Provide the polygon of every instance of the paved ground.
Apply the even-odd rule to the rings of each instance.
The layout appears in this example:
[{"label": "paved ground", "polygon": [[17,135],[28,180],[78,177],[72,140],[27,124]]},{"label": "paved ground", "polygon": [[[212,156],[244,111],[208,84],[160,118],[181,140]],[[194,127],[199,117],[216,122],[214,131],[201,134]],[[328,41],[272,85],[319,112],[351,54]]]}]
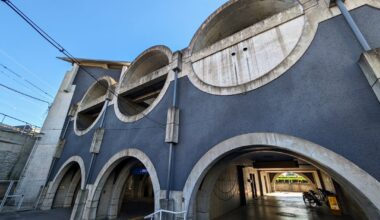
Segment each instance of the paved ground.
[{"label": "paved ground", "polygon": [[237,209],[217,219],[220,220],[240,220],[251,219],[274,220],[342,220],[354,220],[348,216],[336,216],[332,215],[326,206],[318,208],[307,208],[304,204],[302,198],[302,194],[296,193],[277,193],[266,197],[262,199],[259,199],[253,203],[246,206]]},{"label": "paved ground", "polygon": [[70,219],[71,209],[66,209],[60,208],[62,209],[54,209],[46,211],[26,211],[22,212],[2,213],[0,215],[0,220],[63,220]]},{"label": "paved ground", "polygon": [[119,220],[126,219],[133,220],[137,220],[144,219],[144,217],[154,212],[154,201],[152,200],[150,201],[133,201],[127,202],[122,204],[120,215],[118,219]]},{"label": "paved ground", "polygon": [[[0,220],[66,220],[70,219],[71,208],[67,209],[60,208],[58,209],[54,209],[46,211],[28,211],[18,212],[0,213]],[[154,210],[154,205],[153,201],[134,201],[123,204],[122,210],[118,219],[120,220],[124,219],[135,220],[143,219],[143,217],[153,212]]]},{"label": "paved ground", "polygon": [[[251,219],[274,220],[344,220],[354,220],[347,216],[335,216],[330,213],[327,207],[317,208],[306,208],[302,199],[301,194],[293,193],[277,193],[258,200],[253,203],[235,210],[220,218],[217,220],[240,220]],[[0,214],[0,220],[65,220],[70,218],[71,209],[53,209],[48,211],[29,211],[14,213],[4,213]],[[142,219],[140,218],[153,210],[153,203],[135,203],[133,204],[128,204],[129,208],[125,207],[120,215],[119,219]]]}]

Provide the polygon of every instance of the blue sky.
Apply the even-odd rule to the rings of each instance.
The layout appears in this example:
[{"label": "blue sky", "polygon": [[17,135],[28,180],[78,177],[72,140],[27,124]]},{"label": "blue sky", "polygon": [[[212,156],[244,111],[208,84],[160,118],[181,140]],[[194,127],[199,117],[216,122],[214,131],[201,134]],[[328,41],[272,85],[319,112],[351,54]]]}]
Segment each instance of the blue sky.
[{"label": "blue sky", "polygon": [[[131,61],[143,51],[149,47],[160,44],[168,45],[173,51],[187,47],[196,31],[206,18],[227,0],[193,0],[189,1],[169,0],[115,0],[111,1],[89,0],[67,0],[63,1],[41,0],[13,0],[12,2],[72,54],[77,57],[86,58]],[[0,1],[0,62],[34,84],[42,88],[54,96],[66,71],[70,69],[71,65],[57,59],[61,54],[47,43],[5,4]],[[47,104],[24,97],[0,87],[0,113],[4,113],[40,126],[47,114]],[[1,83],[8,86],[26,93],[51,102],[51,98],[33,88],[23,81],[0,66],[0,75]],[[13,120],[7,119],[4,123],[15,124]]]}]

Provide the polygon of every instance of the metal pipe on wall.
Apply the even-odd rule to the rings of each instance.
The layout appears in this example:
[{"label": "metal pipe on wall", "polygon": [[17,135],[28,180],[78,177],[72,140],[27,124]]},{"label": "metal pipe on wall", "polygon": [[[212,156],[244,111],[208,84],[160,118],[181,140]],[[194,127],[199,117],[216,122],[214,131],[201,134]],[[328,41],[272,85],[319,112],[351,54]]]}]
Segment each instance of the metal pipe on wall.
[{"label": "metal pipe on wall", "polygon": [[[169,200],[169,197],[172,179],[172,168],[173,170],[172,163],[174,154],[173,149],[173,143],[170,143],[169,146],[168,172],[167,176],[166,199]],[[174,77],[173,94],[172,107],[176,107],[177,105],[177,100],[178,74],[178,69],[175,69],[174,72]]]},{"label": "metal pipe on wall", "polygon": [[[88,171],[87,176],[85,181],[85,185],[87,185],[89,180],[91,177],[92,173],[92,169],[93,165],[95,162],[97,154],[94,152],[92,152],[92,154]],[[101,117],[102,117],[99,125],[99,129],[103,128],[105,118],[109,102],[109,99],[106,99],[105,102],[105,109]]]},{"label": "metal pipe on wall", "polygon": [[345,19],[348,24],[359,42],[364,50],[367,51],[371,50],[371,48],[360,30],[355,22],[352,17],[342,0],[336,0],[336,2],[341,12]]}]

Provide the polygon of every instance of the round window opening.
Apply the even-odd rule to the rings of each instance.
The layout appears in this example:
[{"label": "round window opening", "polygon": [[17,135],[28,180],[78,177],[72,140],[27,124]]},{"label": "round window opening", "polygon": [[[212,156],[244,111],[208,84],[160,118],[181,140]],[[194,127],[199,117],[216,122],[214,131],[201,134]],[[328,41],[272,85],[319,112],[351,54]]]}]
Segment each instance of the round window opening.
[{"label": "round window opening", "polygon": [[171,57],[171,53],[170,50],[161,46],[149,49],[141,55],[133,62],[131,66],[124,75],[119,85],[119,90],[117,104],[119,111],[126,116],[134,116],[140,114],[151,106],[160,94],[165,85],[169,69],[169,65]]},{"label": "round window opening", "polygon": [[84,97],[79,105],[75,122],[76,130],[84,133],[96,122],[104,107],[106,100],[109,95],[110,86],[116,83],[112,78],[108,77],[107,78],[103,78],[98,81],[91,86],[84,96]]}]

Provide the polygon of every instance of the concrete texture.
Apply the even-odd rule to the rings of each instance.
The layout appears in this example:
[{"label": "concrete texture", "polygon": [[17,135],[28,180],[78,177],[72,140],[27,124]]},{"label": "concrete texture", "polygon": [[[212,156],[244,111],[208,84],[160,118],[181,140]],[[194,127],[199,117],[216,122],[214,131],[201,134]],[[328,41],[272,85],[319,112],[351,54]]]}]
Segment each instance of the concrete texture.
[{"label": "concrete texture", "polygon": [[[192,65],[195,73],[200,80],[209,85],[220,87],[226,87],[242,85],[248,82],[258,79],[280,64],[292,51],[298,42],[303,30],[305,22],[305,18],[299,15],[299,17],[293,18],[285,23],[265,31],[243,41],[239,41],[227,48],[220,51],[215,52],[210,55],[196,61]],[[237,40],[232,39],[233,42]]]},{"label": "concrete texture", "polygon": [[[200,44],[183,50],[182,69],[178,83],[178,107],[181,111],[179,140],[174,149],[173,180],[170,194],[176,210],[188,210],[192,199],[204,176],[221,158],[232,155],[241,148],[271,146],[271,150],[283,150],[311,163],[327,173],[346,190],[350,191],[350,199],[357,202],[370,218],[379,218],[380,201],[374,192],[379,192],[380,168],[378,163],[380,138],[377,131],[380,124],[380,105],[357,62],[363,51],[348,26],[335,7],[326,9],[325,2],[302,1],[304,16],[302,33],[294,48],[295,37],[289,42],[283,38],[281,43],[281,28],[267,30],[278,46],[274,54],[292,51],[281,63],[266,66],[274,69],[256,80],[242,85],[220,88],[205,85],[195,77],[192,68],[192,48],[202,49],[218,41],[214,34],[219,30],[226,30],[224,38],[236,31],[235,27],[221,27],[206,24],[206,28],[215,28],[216,32],[200,34]],[[100,79],[105,74],[120,81],[117,92],[123,91],[129,86],[149,86],[147,80],[159,78],[168,71],[166,80],[157,97],[141,113],[130,115],[122,113],[117,99],[104,106],[107,110],[104,116],[104,134],[101,148],[90,170],[91,155],[90,150],[96,129],[91,129],[79,137],[74,130],[74,121],[70,121],[61,156],[52,167],[51,184],[59,185],[56,178],[65,167],[68,160],[74,156],[83,159],[83,173],[91,173],[88,183],[81,188],[88,191],[84,211],[84,219],[95,219],[101,192],[114,168],[123,160],[132,157],[140,161],[147,169],[151,177],[155,198],[155,209],[159,209],[166,187],[168,146],[165,142],[165,128],[168,109],[172,100],[173,69],[178,68],[179,58],[166,62],[162,45],[143,52],[129,68],[107,70],[93,67],[88,70]],[[352,0],[347,3],[357,21],[368,40],[375,47],[380,47],[380,29],[374,28],[380,21],[380,10],[367,6],[359,7],[366,3],[380,7],[379,1],[363,0]],[[252,20],[244,18],[245,4],[267,8],[273,5],[263,1],[232,0],[215,13],[224,22],[230,22],[223,14],[235,9],[244,11],[236,18],[248,23],[236,25],[238,30],[252,24]],[[34,175],[40,169],[41,184],[47,175],[46,169],[37,163],[38,159],[51,157],[50,150],[58,144],[58,133],[51,132],[48,137],[53,145],[40,145],[32,157],[34,162],[27,174]],[[70,105],[78,104],[94,81],[79,69],[73,81],[76,87]],[[277,10],[288,9],[282,0],[278,8],[262,11],[270,15]],[[299,25],[287,27],[285,32],[292,30],[299,31]],[[120,195],[115,195],[115,202],[109,210],[114,211]],[[297,16],[289,25],[301,22],[301,17]],[[65,120],[64,114],[57,114],[60,122]],[[134,85],[128,85],[124,77],[130,78]],[[92,126],[98,128],[100,121],[93,121]],[[256,49],[252,42],[247,41],[248,46]],[[150,54],[158,60],[149,60]],[[244,44],[237,49],[244,51]],[[259,14],[254,19],[264,18]],[[49,118],[48,123],[57,122]],[[264,49],[258,52],[270,53]]]},{"label": "concrete texture", "polygon": [[380,102],[380,81],[379,83],[380,75],[380,49],[378,48],[370,51],[364,52],[361,56],[359,62],[359,64],[368,81],[368,82],[372,88],[378,99]]},{"label": "concrete texture", "polygon": [[[165,46],[154,46],[141,53],[133,62],[129,68],[125,70],[124,74],[121,75],[117,89],[117,94],[126,94],[134,90],[139,87],[143,87],[150,86],[158,81],[164,81],[164,84],[154,89],[159,91],[152,101],[145,103],[149,105],[144,108],[132,102],[128,99],[123,99],[119,96],[117,100],[115,100],[114,106],[117,117],[124,122],[133,122],[142,118],[150,112],[160,102],[168,88],[172,78],[171,63],[173,60],[173,54],[171,50]],[[176,56],[177,60],[182,58],[180,56]]]},{"label": "concrete texture", "polygon": [[94,82],[90,87],[83,97],[81,101],[78,105],[78,108],[75,115],[74,120],[75,121],[74,126],[75,133],[78,135],[82,135],[86,133],[93,128],[96,123],[101,117],[100,117],[103,113],[107,107],[108,101],[105,100],[112,100],[114,94],[112,93],[115,89],[115,83],[116,83],[114,79],[108,76],[105,76],[100,78],[98,82]]},{"label": "concrete texture", "polygon": [[[41,129],[42,137],[36,142],[30,155],[15,193],[24,195],[24,206],[33,206],[37,199],[41,189],[45,184],[48,178],[48,174],[50,170],[50,167],[58,145],[59,145],[61,133],[70,107],[70,103],[75,90],[75,86],[72,86],[70,92],[66,92],[67,88],[65,84],[67,80],[71,80],[72,72],[66,74],[64,79],[57,94]],[[42,164],[41,161],[45,161]]]},{"label": "concrete texture", "polygon": [[0,180],[18,180],[25,165],[34,144],[36,140],[36,137],[28,134],[25,134],[0,127],[0,159],[1,163],[0,176]]}]

